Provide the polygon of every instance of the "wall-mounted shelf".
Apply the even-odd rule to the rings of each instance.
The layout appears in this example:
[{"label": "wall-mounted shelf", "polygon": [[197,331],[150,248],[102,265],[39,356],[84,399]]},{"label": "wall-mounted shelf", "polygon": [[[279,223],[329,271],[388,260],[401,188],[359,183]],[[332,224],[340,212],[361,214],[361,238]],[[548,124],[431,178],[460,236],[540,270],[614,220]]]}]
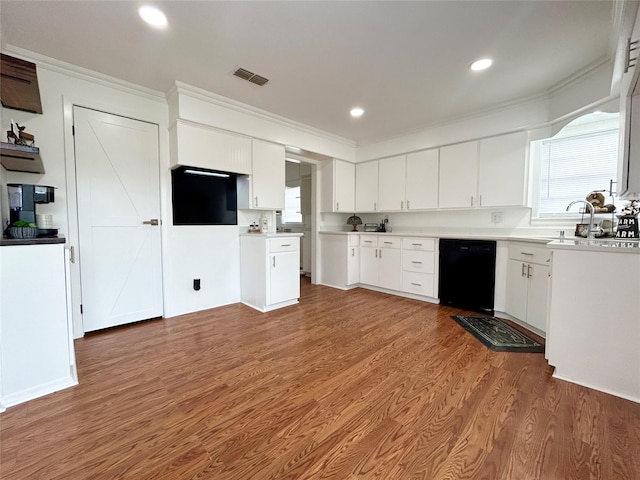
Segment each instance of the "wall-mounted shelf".
[{"label": "wall-mounted shelf", "polygon": [[37,75],[36,65],[30,62],[3,54],[0,54],[0,68],[2,80],[0,83],[0,97],[2,104],[5,108],[9,108],[42,114],[42,108]]},{"label": "wall-mounted shelf", "polygon": [[4,142],[0,142],[0,162],[4,168],[8,170],[32,173],[45,173],[44,166],[39,153],[39,148],[35,147],[13,144]]}]

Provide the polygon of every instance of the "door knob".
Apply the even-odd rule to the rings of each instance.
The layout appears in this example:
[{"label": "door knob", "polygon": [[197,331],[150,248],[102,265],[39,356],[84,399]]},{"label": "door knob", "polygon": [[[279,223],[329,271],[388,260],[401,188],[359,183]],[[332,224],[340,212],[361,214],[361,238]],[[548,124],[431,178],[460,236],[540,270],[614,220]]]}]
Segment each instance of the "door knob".
[{"label": "door knob", "polygon": [[143,224],[148,225],[156,226],[159,225],[159,220],[157,219],[150,219],[152,220],[144,221],[143,220]]}]

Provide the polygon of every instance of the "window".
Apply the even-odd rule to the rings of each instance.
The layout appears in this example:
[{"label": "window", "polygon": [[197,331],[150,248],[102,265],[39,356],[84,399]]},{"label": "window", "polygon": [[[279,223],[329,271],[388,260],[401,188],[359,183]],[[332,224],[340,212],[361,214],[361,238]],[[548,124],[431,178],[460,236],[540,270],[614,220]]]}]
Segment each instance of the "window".
[{"label": "window", "polygon": [[[554,137],[538,142],[539,160],[538,182],[534,188],[537,192],[537,202],[536,209],[538,217],[547,217],[559,215],[576,215],[566,213],[566,207],[572,201],[586,198],[589,193],[595,190],[606,190],[605,198],[607,198],[611,180],[616,181],[618,157],[618,114],[591,114],[572,122]],[[606,202],[613,202],[609,197]]]},{"label": "window", "polygon": [[303,221],[301,211],[301,189],[299,185],[294,187],[285,187],[285,208],[282,212],[282,223],[302,223]]}]

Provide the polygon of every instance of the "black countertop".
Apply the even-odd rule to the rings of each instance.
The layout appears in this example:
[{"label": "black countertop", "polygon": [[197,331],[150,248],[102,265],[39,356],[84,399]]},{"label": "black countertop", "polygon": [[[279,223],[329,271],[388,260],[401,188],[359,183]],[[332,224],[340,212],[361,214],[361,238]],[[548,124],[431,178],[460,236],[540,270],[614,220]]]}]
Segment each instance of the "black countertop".
[{"label": "black countertop", "polygon": [[0,238],[0,246],[10,246],[31,245],[35,245],[56,244],[65,243],[66,241],[65,237],[58,236],[60,237],[40,238],[17,239],[9,238]]}]

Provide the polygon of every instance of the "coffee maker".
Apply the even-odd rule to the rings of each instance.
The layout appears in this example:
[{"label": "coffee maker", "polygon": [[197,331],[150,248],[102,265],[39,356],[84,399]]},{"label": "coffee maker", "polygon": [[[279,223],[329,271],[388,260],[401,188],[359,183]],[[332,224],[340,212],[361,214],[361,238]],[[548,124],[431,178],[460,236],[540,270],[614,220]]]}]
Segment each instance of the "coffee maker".
[{"label": "coffee maker", "polygon": [[7,188],[9,200],[9,219],[11,226],[15,222],[22,220],[31,223],[36,223],[36,204],[45,204],[54,202],[54,193],[55,187],[29,184],[7,184]]}]

